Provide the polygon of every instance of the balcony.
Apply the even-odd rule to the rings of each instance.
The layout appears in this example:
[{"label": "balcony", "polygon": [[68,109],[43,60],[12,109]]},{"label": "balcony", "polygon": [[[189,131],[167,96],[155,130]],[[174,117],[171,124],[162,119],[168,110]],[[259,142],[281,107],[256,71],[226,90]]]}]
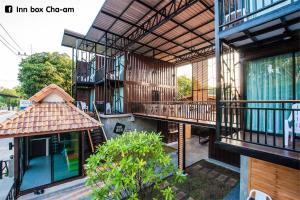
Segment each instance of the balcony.
[{"label": "balcony", "polygon": [[[234,149],[237,151],[256,156],[260,153],[263,158],[260,159],[274,159],[278,161],[280,160],[285,164],[289,164],[294,165],[291,167],[299,166],[300,150],[300,100],[282,100],[280,101],[221,101],[222,117],[221,133],[219,136],[219,140],[220,144],[226,144],[228,148]],[[287,162],[286,159],[290,159],[295,162]]]},{"label": "balcony", "polygon": [[[106,80],[111,81],[123,81],[124,79],[124,75],[122,71],[118,70],[110,70],[110,68],[108,68],[107,71],[106,76]],[[100,68],[96,70],[95,82],[98,83],[102,83],[104,82],[105,72],[105,68],[103,67]]]},{"label": "balcony", "polygon": [[93,64],[93,62],[87,62],[77,61],[77,64],[76,69],[73,74],[73,83],[75,83],[78,85],[84,85],[82,86],[89,85],[93,85],[95,81],[95,70]]},{"label": "balcony", "polygon": [[269,42],[273,40],[277,41],[281,38],[288,38],[296,35],[300,27],[296,24],[299,22],[300,2],[299,0],[219,0],[219,37],[228,44],[240,48],[249,47],[249,45],[256,42],[265,43]]},{"label": "balcony", "polygon": [[210,127],[215,126],[216,116],[216,106],[214,101],[196,102],[198,101],[152,101],[150,102],[133,102],[129,105],[131,112],[138,116],[142,116],[150,118],[155,118],[164,119],[170,121],[176,121],[189,123],[196,124],[201,124],[204,126],[208,126]]},{"label": "balcony", "polygon": [[[218,136],[218,144],[224,146],[225,149],[244,154],[249,154],[255,157],[263,155],[263,159],[273,159],[282,161],[286,165],[294,165],[291,167],[299,166],[300,160],[300,100],[263,101],[252,101],[241,100],[237,101],[221,101],[222,119],[220,123],[221,130]],[[127,105],[129,107],[128,111],[133,113],[136,116],[150,119],[161,120],[180,123],[187,123],[210,128],[215,128],[218,123],[216,120],[216,105],[214,101],[201,102],[191,101],[169,101],[165,102],[155,101],[150,102],[132,102]]]},{"label": "balcony", "polygon": [[75,81],[78,85],[82,85],[86,84],[88,85],[90,84],[94,84],[95,80],[95,74],[93,73],[74,73],[73,78],[75,84]]},{"label": "balcony", "polygon": [[285,6],[293,3],[299,1],[297,0],[242,0],[219,0],[220,6],[220,27],[224,27],[224,29],[236,26],[242,23],[258,17],[271,12],[275,10],[280,9]]}]

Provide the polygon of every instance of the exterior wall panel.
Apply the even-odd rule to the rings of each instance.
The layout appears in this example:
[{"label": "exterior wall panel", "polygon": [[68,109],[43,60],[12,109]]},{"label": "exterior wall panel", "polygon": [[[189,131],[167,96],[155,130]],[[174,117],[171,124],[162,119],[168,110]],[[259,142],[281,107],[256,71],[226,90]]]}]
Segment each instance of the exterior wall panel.
[{"label": "exterior wall panel", "polygon": [[270,195],[273,200],[288,200],[299,199],[300,185],[300,170],[298,170],[279,165],[264,161],[252,158],[249,158],[249,173],[248,190],[255,189],[262,191]]},{"label": "exterior wall panel", "polygon": [[172,101],[175,99],[176,81],[176,72],[174,64],[150,58],[134,54],[126,54],[125,75],[125,81],[124,86],[126,95],[124,100],[126,111],[130,113],[130,102],[140,102],[153,101],[153,91],[159,94],[159,101]]}]

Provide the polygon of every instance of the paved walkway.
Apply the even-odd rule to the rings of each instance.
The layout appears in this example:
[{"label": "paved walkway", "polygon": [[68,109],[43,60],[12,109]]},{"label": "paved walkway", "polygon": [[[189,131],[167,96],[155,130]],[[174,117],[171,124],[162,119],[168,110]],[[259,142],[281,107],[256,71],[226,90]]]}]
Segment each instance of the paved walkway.
[{"label": "paved walkway", "polygon": [[85,178],[81,179],[80,179],[63,184],[62,184],[45,189],[45,190],[44,194],[36,195],[33,193],[31,193],[27,195],[22,196],[17,200],[69,200],[86,200],[90,199],[91,189],[86,186],[85,185]]},{"label": "paved walkway", "polygon": [[[13,150],[9,150],[9,142],[12,142],[13,140],[12,138],[9,138],[5,139],[0,139],[0,160],[9,160],[11,155],[13,155]],[[6,198],[7,195],[10,190],[10,189],[13,184],[13,177],[5,177],[4,175],[3,179],[0,179],[0,198],[1,200]],[[13,115],[15,112],[8,111],[6,112],[1,111],[0,114],[0,123],[2,122]],[[11,174],[12,176],[14,175],[12,174]]]},{"label": "paved walkway", "polygon": [[[199,137],[193,135],[190,139],[186,139],[186,167],[190,166],[195,163],[203,159],[208,159],[208,143],[204,144],[199,144]],[[165,145],[172,147],[176,149],[178,149],[178,142],[172,142],[174,143],[167,144]]]}]

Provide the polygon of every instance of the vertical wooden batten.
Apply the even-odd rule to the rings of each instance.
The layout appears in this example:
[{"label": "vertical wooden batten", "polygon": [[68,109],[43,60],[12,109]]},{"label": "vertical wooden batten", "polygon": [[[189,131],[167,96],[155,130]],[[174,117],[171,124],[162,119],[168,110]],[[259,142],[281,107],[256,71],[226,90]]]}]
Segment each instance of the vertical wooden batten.
[{"label": "vertical wooden batten", "polygon": [[178,140],[178,168],[182,170],[185,170],[185,124],[181,123],[180,123],[178,127],[179,127]]},{"label": "vertical wooden batten", "polygon": [[92,152],[94,153],[95,151],[92,139],[90,130],[87,130],[89,140]]},{"label": "vertical wooden batten", "polygon": [[248,182],[248,192],[252,189],[256,189],[264,192],[271,196],[273,200],[292,200],[299,199],[300,187],[300,170],[295,169],[276,164],[260,160],[259,159],[249,158],[248,167],[249,165],[248,174],[249,179]]}]

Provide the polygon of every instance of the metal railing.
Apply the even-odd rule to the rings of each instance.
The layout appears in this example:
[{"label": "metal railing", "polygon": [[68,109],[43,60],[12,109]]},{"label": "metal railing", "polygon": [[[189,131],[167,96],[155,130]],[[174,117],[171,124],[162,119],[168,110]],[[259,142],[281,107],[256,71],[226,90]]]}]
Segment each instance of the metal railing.
[{"label": "metal railing", "polygon": [[3,176],[8,176],[9,173],[8,168],[8,162],[10,161],[6,160],[7,161],[0,160],[0,179],[3,179]]},{"label": "metal railing", "polygon": [[242,100],[238,101],[221,101],[222,117],[222,131],[219,139],[225,138],[250,143],[294,151],[300,152],[300,100],[260,101],[249,101]]},{"label": "metal railing", "polygon": [[191,101],[152,101],[150,102],[132,102],[129,106],[130,112],[142,114],[159,116],[176,118],[181,119],[185,119],[194,120],[198,122],[201,121],[212,122],[216,122],[216,105],[214,101],[207,101],[203,102]]},{"label": "metal railing", "polygon": [[16,196],[16,181],[14,181],[14,182],[10,189],[6,198],[4,199],[7,200],[13,200],[17,199]]},{"label": "metal railing", "polygon": [[[109,67],[108,67],[106,75],[106,79],[109,80],[122,80],[122,79],[120,71],[113,69],[115,68]],[[96,82],[100,82],[104,81],[105,73],[105,71],[104,67],[102,67],[98,69],[97,68],[96,73],[95,80]]]},{"label": "metal railing", "polygon": [[286,5],[291,4],[299,0],[219,0],[220,9],[219,14],[220,12],[220,28],[224,29],[227,28],[231,27],[236,26],[246,21],[267,13],[280,8]]},{"label": "metal railing", "polygon": [[73,74],[73,78],[74,82],[81,83],[94,83],[95,81],[95,72],[91,70],[86,71],[88,72],[76,72]]}]

